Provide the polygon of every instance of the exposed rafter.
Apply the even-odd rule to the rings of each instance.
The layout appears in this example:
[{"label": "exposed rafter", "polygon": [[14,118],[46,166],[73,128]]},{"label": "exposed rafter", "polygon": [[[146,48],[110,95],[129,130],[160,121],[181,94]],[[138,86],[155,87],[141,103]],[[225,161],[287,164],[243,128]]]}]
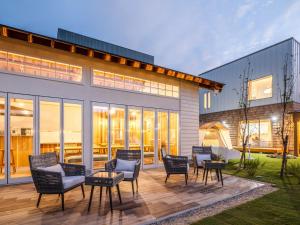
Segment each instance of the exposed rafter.
[{"label": "exposed rafter", "polygon": [[121,56],[117,55],[113,55],[106,52],[101,52],[94,49],[87,49],[86,47],[63,41],[53,38],[36,34],[15,28],[6,26],[4,25],[0,25],[0,36],[25,41],[31,44],[36,44],[61,50],[90,57],[95,58],[122,65],[130,66],[137,69],[141,69],[161,74],[168,76],[175,77],[178,79],[185,80],[190,82],[197,83],[201,87],[218,91],[221,91],[224,85],[224,84],[210,80],[197,76],[181,72],[155,65],[151,64],[146,64],[140,61],[135,60]]}]

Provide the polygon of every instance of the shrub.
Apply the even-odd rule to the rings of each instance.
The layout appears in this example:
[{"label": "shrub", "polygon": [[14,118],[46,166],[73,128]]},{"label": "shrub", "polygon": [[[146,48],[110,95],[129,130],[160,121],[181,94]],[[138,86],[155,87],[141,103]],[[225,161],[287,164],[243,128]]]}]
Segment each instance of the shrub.
[{"label": "shrub", "polygon": [[288,163],[287,170],[286,168],[287,173],[297,178],[298,180],[299,185],[300,183],[300,163],[290,163],[289,165]]},{"label": "shrub", "polygon": [[258,169],[263,167],[265,164],[265,162],[261,162],[258,158],[256,159],[249,159],[245,161],[245,171],[249,178],[250,177],[254,177],[257,172]]}]

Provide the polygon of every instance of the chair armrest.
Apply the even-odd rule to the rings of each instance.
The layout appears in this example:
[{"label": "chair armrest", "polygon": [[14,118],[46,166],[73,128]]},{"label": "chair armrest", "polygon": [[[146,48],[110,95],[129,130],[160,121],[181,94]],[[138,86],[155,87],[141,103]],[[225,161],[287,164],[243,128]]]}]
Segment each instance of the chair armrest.
[{"label": "chair armrest", "polygon": [[138,160],[135,166],[133,177],[134,179],[138,178],[141,164],[141,162],[142,161]]},{"label": "chair armrest", "polygon": [[72,164],[60,163],[60,164],[62,167],[67,177],[68,176],[85,176],[86,172],[85,170],[85,166],[84,165]]},{"label": "chair armrest", "polygon": [[63,185],[61,173],[57,172],[53,172],[36,169],[32,169],[34,170],[31,170],[32,176],[34,183],[35,186],[38,193],[63,193],[64,187],[63,189]]},{"label": "chair armrest", "polygon": [[114,171],[116,167],[116,163],[117,161],[118,160],[115,159],[111,160],[105,163],[105,170],[108,171]]}]

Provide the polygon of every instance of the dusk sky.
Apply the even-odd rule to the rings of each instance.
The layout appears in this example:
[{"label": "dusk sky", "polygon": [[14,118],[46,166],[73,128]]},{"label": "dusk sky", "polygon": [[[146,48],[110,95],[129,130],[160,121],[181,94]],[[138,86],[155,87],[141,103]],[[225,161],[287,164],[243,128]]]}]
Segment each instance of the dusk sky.
[{"label": "dusk sky", "polygon": [[155,56],[155,64],[161,65],[193,74],[197,74],[267,46],[291,37],[300,40],[300,1],[280,1],[272,0],[240,1],[222,0],[209,1],[191,0],[187,1],[181,0],[112,0],[108,1],[94,0],[61,0],[37,1],[29,0],[25,1],[9,0],[2,0],[1,5],[0,23],[49,36],[56,37],[57,28],[62,28],[109,42],[139,51],[147,53]]}]

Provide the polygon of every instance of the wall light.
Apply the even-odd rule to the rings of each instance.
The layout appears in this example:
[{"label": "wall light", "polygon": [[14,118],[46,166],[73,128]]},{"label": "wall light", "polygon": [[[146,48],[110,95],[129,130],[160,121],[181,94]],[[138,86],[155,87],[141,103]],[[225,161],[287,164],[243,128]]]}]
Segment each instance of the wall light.
[{"label": "wall light", "polygon": [[272,116],[271,119],[274,123],[275,122],[278,120],[277,116]]}]

